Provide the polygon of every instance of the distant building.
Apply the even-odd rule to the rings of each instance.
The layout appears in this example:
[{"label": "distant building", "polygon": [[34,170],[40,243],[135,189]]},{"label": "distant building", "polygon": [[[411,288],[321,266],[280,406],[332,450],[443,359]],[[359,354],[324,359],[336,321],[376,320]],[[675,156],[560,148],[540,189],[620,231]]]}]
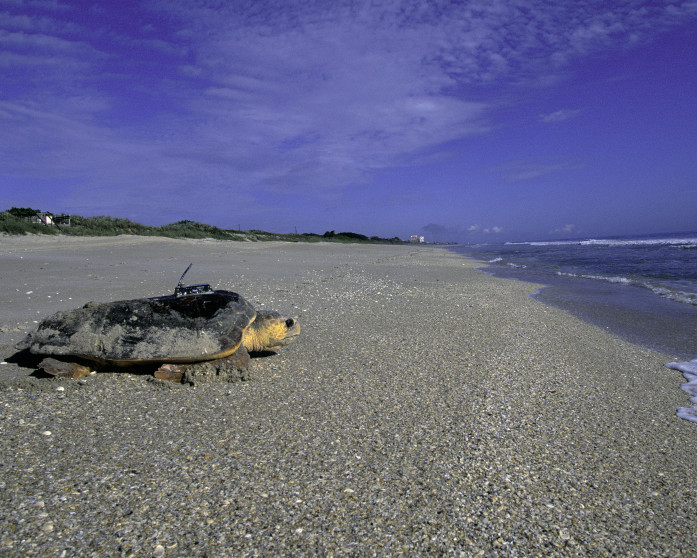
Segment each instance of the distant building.
[{"label": "distant building", "polygon": [[54,225],[53,218],[49,213],[43,212],[38,212],[33,215],[26,217],[27,221],[33,224],[43,224],[49,226]]},{"label": "distant building", "polygon": [[411,243],[425,243],[425,237],[423,236],[415,235],[411,235],[410,240]]},{"label": "distant building", "polygon": [[30,223],[35,224],[42,224],[48,226],[70,226],[70,215],[66,214],[56,215],[55,216],[47,212],[37,212],[31,215],[24,216],[24,219]]},{"label": "distant building", "polygon": [[70,226],[70,215],[68,214],[62,214],[58,215],[53,216],[53,222],[58,226]]}]

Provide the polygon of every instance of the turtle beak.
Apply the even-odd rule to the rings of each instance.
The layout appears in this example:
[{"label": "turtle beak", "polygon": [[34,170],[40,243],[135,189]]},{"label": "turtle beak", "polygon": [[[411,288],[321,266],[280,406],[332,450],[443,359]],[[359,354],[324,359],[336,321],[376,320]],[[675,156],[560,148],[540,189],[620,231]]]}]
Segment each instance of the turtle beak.
[{"label": "turtle beak", "polygon": [[290,340],[296,336],[300,334],[300,325],[297,318],[287,318],[285,323],[287,330],[286,339]]}]

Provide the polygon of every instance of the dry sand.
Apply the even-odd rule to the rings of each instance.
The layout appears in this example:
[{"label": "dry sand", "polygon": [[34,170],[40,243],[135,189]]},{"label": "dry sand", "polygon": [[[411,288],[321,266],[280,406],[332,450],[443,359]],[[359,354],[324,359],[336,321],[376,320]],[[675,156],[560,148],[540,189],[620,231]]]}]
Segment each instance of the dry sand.
[{"label": "dry sand", "polygon": [[273,355],[253,360],[249,382],[194,387],[169,384],[126,373],[99,373],[80,381],[36,378],[32,370],[10,363],[0,365],[0,556],[396,556],[400,555],[495,556],[575,555],[695,556],[697,527],[697,425],[676,418],[675,408],[686,404],[681,374],[663,367],[672,358],[622,341],[567,314],[530,299],[537,285],[493,278],[474,270],[475,263],[436,247],[186,241],[130,237],[100,238],[0,237],[0,358],[12,361],[13,346],[41,317],[86,303],[169,293],[190,261],[195,264],[186,279],[240,292],[257,306],[298,315],[303,329],[300,340]]}]

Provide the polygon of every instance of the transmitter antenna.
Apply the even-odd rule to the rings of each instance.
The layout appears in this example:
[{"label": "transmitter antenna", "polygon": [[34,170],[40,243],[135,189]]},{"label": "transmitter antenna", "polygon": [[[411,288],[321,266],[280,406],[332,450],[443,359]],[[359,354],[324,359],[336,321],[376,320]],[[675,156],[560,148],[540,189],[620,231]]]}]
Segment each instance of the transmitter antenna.
[{"label": "transmitter antenna", "polygon": [[178,283],[176,288],[175,289],[175,294],[180,294],[183,290],[183,279],[186,274],[192,266],[192,263],[190,263],[181,276]]}]

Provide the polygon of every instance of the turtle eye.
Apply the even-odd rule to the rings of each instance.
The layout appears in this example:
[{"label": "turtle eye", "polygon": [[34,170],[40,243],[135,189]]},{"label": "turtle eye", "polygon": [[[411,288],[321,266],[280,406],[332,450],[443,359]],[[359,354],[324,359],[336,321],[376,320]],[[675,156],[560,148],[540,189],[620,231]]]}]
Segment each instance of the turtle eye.
[{"label": "turtle eye", "polygon": [[286,320],[285,324],[287,328],[291,328],[294,324],[295,323],[293,319],[291,318],[290,318]]}]

